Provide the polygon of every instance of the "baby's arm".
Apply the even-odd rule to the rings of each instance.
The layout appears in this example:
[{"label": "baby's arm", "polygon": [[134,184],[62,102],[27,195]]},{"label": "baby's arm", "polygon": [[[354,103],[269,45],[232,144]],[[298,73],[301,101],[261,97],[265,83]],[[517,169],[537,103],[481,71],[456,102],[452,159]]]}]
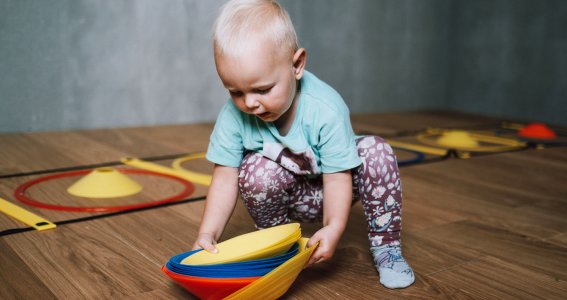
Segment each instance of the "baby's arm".
[{"label": "baby's arm", "polygon": [[198,249],[202,248],[210,252],[216,252],[217,250],[215,246],[216,242],[220,237],[235,207],[238,194],[238,168],[228,167],[220,165],[215,165],[213,172],[212,181],[208,193],[205,207],[197,239],[193,245],[193,249]]},{"label": "baby's arm", "polygon": [[334,173],[327,173],[323,174],[323,197],[324,201],[323,210],[323,227],[312,236],[308,242],[308,247],[319,242],[319,246],[309,260],[308,266],[331,258],[334,252],[342,234],[346,226],[352,202],[352,176],[350,170]]}]

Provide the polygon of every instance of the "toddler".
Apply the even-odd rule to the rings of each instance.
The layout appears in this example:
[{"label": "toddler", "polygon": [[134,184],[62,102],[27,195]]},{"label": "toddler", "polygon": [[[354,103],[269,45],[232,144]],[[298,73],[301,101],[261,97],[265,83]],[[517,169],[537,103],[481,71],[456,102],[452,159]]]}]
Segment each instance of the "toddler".
[{"label": "toddler", "polygon": [[214,27],[213,41],[216,69],[230,97],[219,114],[207,152],[207,159],[215,164],[202,221],[194,247],[216,252],[215,243],[220,237],[234,209],[239,193],[258,229],[289,223],[291,219],[302,222],[322,221],[323,226],[309,239],[308,246],[320,243],[307,265],[331,259],[346,225],[350,208],[354,201],[361,201],[366,217],[370,247],[382,284],[389,288],[405,288],[415,281],[411,268],[402,256],[400,239],[401,221],[401,185],[396,159],[391,147],[377,136],[355,137],[350,122],[349,111],[340,95],[331,87],[306,70],[306,50],[298,46],[296,34],[288,14],[277,2],[269,0],[234,0],[224,5]]}]

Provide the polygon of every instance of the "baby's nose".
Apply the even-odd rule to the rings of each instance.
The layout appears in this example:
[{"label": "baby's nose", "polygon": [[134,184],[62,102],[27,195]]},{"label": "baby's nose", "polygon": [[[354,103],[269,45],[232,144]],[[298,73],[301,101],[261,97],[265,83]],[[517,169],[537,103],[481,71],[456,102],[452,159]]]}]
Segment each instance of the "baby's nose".
[{"label": "baby's nose", "polygon": [[259,102],[256,96],[254,95],[247,95],[245,99],[245,104],[247,108],[251,109],[259,107]]}]

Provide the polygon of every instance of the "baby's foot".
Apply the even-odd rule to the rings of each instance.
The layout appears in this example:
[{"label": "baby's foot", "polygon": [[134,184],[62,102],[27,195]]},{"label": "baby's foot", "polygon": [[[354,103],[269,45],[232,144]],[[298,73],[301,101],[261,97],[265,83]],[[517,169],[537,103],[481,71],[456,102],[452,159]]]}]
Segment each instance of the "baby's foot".
[{"label": "baby's foot", "polygon": [[412,269],[402,256],[400,246],[394,246],[387,245],[383,246],[370,248],[374,259],[375,264],[380,276],[380,281],[384,286],[392,289],[399,288],[405,288],[412,284],[415,280],[414,274]]}]

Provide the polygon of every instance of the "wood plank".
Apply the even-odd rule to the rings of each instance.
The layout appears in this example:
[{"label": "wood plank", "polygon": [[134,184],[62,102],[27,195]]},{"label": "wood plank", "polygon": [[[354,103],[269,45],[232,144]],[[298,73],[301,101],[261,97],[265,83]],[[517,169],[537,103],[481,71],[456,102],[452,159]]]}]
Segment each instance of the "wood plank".
[{"label": "wood plank", "polygon": [[285,299],[435,299],[439,298],[462,299],[472,299],[468,295],[449,285],[442,285],[432,286],[422,277],[422,273],[417,273],[416,283],[405,289],[393,290],[384,288],[379,282],[379,277],[372,264],[371,256],[368,252],[352,247],[338,249],[334,260],[317,265],[302,272],[286,295]]},{"label": "wood plank", "polygon": [[508,262],[527,268],[531,269],[539,273],[546,274],[560,280],[567,280],[567,252],[565,247],[543,241],[532,239],[528,237],[472,221],[462,221],[446,225],[442,225],[437,228],[421,232],[424,238],[440,242],[444,241],[447,245],[446,248],[459,247],[475,250],[487,256],[489,255]]},{"label": "wood plank", "polygon": [[[41,183],[29,189],[25,194],[40,202],[55,205],[59,205],[79,207],[108,206],[117,206],[139,204],[166,198],[178,194],[184,187],[178,182],[165,178],[132,174],[127,174],[130,178],[138,182],[143,186],[143,190],[138,194],[125,197],[105,199],[92,199],[72,196],[67,193],[66,189],[77,180],[81,178],[80,176],[54,180]],[[30,176],[4,179],[0,179],[0,196],[18,205],[27,210],[43,216],[53,222],[61,221],[89,216],[103,214],[101,213],[71,212],[43,209],[27,205],[16,200],[13,191],[20,185],[32,179],[42,177],[47,175],[42,175],[38,176]],[[1,214],[0,219],[0,231],[13,228],[20,228],[27,227],[27,225],[17,222]],[[202,185],[194,184],[195,190],[188,198],[200,197],[206,194],[207,187]]]},{"label": "wood plank", "polygon": [[30,134],[10,134],[8,135],[0,135],[0,143],[5,146],[0,147],[0,161],[3,161],[0,165],[0,174],[10,174],[30,171],[32,170],[52,168],[58,166],[69,166],[75,164],[69,156],[55,148],[44,145],[31,137]]},{"label": "wood plank", "polygon": [[[10,236],[12,246],[16,251],[28,253],[25,258],[26,265],[35,268],[37,275],[53,292],[57,298],[106,298],[121,297],[143,292],[150,291],[157,286],[165,285],[167,280],[160,271],[161,264],[150,260],[139,251],[135,251],[121,236],[113,233],[114,226],[101,222],[86,222],[82,224],[74,224],[60,227],[49,235],[43,235],[40,240],[38,235],[24,233],[14,237]],[[147,231],[150,227],[138,227],[137,230]]]},{"label": "wood plank", "polygon": [[209,135],[212,131],[212,124],[196,124],[190,125],[164,126],[157,129],[149,127],[118,129],[107,129],[60,132],[43,132],[19,134],[6,134],[0,135],[0,143],[11,146],[0,148],[0,161],[6,162],[0,165],[0,175],[54,168],[58,168],[114,161],[126,156],[145,157],[192,152],[201,152],[206,150]]},{"label": "wood plank", "polygon": [[474,217],[471,220],[504,230],[527,236],[536,239],[545,240],[548,238],[567,232],[567,219],[564,212],[530,205],[507,210],[501,210],[490,215]]},{"label": "wood plank", "polygon": [[[7,241],[0,238],[0,283],[0,299],[56,299],[55,296],[36,274],[37,270],[32,267],[27,266],[18,253],[14,251]],[[20,253],[25,255],[25,252]]]},{"label": "wood plank", "polygon": [[365,114],[358,114],[351,116],[351,121],[355,130],[364,131],[369,131],[379,135],[390,135],[400,132],[422,130],[433,127],[442,128],[483,128],[487,125],[499,127],[501,121],[495,118],[455,112],[443,111],[418,111],[414,112],[397,113]]},{"label": "wood plank", "polygon": [[405,231],[402,236],[403,242],[403,251],[405,259],[408,261],[414,270],[414,273],[425,276],[449,269],[454,268],[474,260],[483,254],[477,249],[470,247],[455,247],[450,241],[432,239],[419,233],[409,232]]},{"label": "wood plank", "polygon": [[[567,152],[563,147],[473,157],[466,160],[453,158],[439,162],[401,168],[404,195],[403,252],[416,273],[416,283],[407,289],[390,290],[381,286],[368,249],[365,219],[359,202],[351,208],[350,219],[333,260],[303,271],[284,299],[383,299],[452,299],[537,298],[556,299],[565,294],[567,255]],[[189,250],[196,236],[204,204],[200,201],[59,226],[56,230],[45,232],[28,232],[0,237],[0,257],[1,299],[44,298],[192,298],[187,292],[175,284],[160,271],[160,267],[173,255]],[[0,135],[0,174],[117,160],[123,155],[150,156],[206,150],[212,124],[182,125]],[[353,116],[354,127],[370,129],[389,134],[431,127],[446,127],[498,125],[498,119],[456,113],[431,111],[427,112],[395,113]],[[29,191],[39,198],[55,203],[89,204],[91,200],[64,198],[66,183],[62,181]],[[223,239],[254,230],[253,222],[240,201],[224,233]],[[143,185],[148,188],[140,198],[122,199],[121,203],[144,201],[177,191],[175,187],[159,180],[147,179]],[[37,176],[0,179],[0,196],[14,202],[13,189],[22,183]],[[30,210],[55,220],[62,220],[92,215],[44,210],[26,206]],[[210,173],[213,165],[203,160],[183,164],[193,170]],[[322,224],[302,224],[303,236],[312,236]],[[16,221],[0,215],[0,230],[19,226]],[[204,195],[207,187],[199,186],[194,195]],[[168,166],[171,160],[156,162]]]},{"label": "wood plank", "polygon": [[509,262],[491,256],[481,257],[478,261],[465,264],[460,267],[437,273],[428,277],[444,285],[449,284],[458,288],[477,299],[564,299],[567,294],[567,282],[563,280],[558,280],[550,276],[535,272],[530,268],[525,268]]},{"label": "wood plank", "polygon": [[556,244],[564,247],[567,248],[567,232],[566,232],[559,234],[546,239],[543,239],[547,242],[554,243]]}]

